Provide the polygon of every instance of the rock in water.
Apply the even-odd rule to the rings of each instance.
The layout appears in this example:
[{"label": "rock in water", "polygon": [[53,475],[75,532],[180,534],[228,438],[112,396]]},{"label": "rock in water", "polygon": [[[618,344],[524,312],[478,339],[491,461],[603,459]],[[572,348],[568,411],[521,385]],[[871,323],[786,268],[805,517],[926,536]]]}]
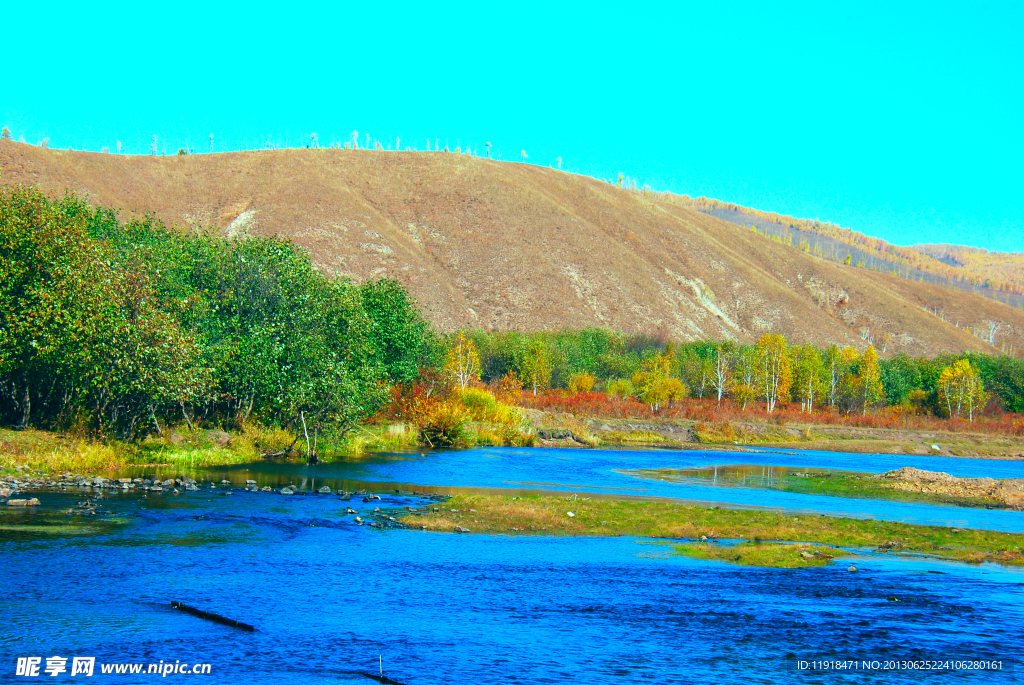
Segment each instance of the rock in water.
[{"label": "rock in water", "polygon": [[454,529],[456,533],[470,533],[470,529],[457,525],[456,524],[455,529]]},{"label": "rock in water", "polygon": [[9,500],[7,504],[10,506],[38,506],[41,504],[39,498],[33,498],[29,499],[13,499]]},{"label": "rock in water", "polygon": [[327,486],[322,486],[324,487],[319,488],[318,492],[321,494],[330,494],[331,492],[331,488]]},{"label": "rock in water", "polygon": [[852,573],[853,572],[857,572],[858,570],[859,569],[855,566],[852,565],[848,567],[847,571]]},{"label": "rock in water", "polygon": [[286,486],[280,490],[280,494],[285,495],[292,495],[294,494],[294,490],[290,487]]}]

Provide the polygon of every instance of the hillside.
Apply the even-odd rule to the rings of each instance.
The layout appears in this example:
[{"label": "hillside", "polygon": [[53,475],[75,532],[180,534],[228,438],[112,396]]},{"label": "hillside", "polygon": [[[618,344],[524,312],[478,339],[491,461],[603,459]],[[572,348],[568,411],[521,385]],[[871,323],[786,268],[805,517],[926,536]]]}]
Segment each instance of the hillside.
[{"label": "hillside", "polygon": [[602,326],[628,331],[661,332],[686,339],[723,338],[751,340],[772,329],[797,342],[866,346],[865,338],[890,339],[887,353],[934,354],[942,351],[1024,349],[1024,312],[981,296],[830,261],[678,203],[547,168],[444,153],[293,149],[182,156],[130,156],[51,150],[0,139],[2,183],[36,184],[55,195],[69,189],[100,205],[123,208],[125,217],[151,213],[183,229],[208,227],[232,236],[281,234],[308,248],[320,269],[362,280],[391,275],[406,284],[441,330],[469,327],[530,330],[560,327]]},{"label": "hillside", "polygon": [[900,246],[826,222],[799,218],[750,208],[709,198],[659,193],[659,199],[695,209],[739,224],[753,226],[767,235],[784,238],[795,245],[803,245],[806,250],[839,262],[848,256],[870,268],[977,293],[1018,306],[1024,305],[1024,254],[992,252],[987,250],[955,245],[927,245]]}]

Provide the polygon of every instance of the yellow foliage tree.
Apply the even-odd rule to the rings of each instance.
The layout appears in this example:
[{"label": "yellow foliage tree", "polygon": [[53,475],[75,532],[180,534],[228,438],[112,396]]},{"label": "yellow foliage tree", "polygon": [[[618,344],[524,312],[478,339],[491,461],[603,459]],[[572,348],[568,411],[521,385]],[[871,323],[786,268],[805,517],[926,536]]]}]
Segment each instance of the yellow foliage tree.
[{"label": "yellow foliage tree", "polygon": [[531,341],[524,354],[521,366],[522,378],[527,386],[531,386],[535,397],[538,389],[546,388],[550,382],[552,371],[552,364],[544,341],[538,337]]},{"label": "yellow foliage tree", "polygon": [[940,400],[946,404],[950,418],[955,414],[960,419],[965,411],[973,423],[974,412],[983,410],[988,399],[979,370],[966,359],[962,359],[955,362],[952,366],[944,368],[937,384]]},{"label": "yellow foliage tree", "polygon": [[666,353],[660,353],[642,362],[638,371],[633,377],[632,382],[638,398],[646,403],[654,410],[659,409],[661,405],[667,402],[682,399],[686,396],[687,388],[679,379],[671,377],[671,370],[674,357],[671,347]]},{"label": "yellow foliage tree", "polygon": [[869,346],[858,362],[858,370],[854,383],[858,403],[862,404],[863,414],[867,413],[868,408],[873,406],[884,400],[884,392],[881,380],[881,374],[878,356],[873,346]]},{"label": "yellow foliage tree", "polygon": [[464,390],[474,381],[478,381],[480,377],[480,364],[479,355],[473,341],[467,338],[463,332],[459,332],[455,340],[449,348],[444,370],[447,376],[454,379],[459,385]]},{"label": "yellow foliage tree", "polygon": [[759,394],[765,399],[767,412],[772,413],[780,397],[784,397],[788,394],[791,383],[791,366],[785,338],[781,335],[766,334],[757,342],[755,357],[755,386]]}]

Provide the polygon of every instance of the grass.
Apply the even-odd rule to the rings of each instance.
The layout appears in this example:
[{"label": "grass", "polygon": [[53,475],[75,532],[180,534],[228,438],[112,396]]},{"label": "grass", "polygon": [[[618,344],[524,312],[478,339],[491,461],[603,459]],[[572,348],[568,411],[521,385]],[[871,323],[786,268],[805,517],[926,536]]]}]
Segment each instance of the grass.
[{"label": "grass", "polygon": [[1009,508],[1007,504],[996,498],[925,492],[906,491],[895,488],[892,483],[868,473],[836,471],[803,468],[798,470],[772,466],[773,475],[770,481],[762,477],[764,466],[732,466],[720,466],[715,469],[655,469],[631,471],[630,474],[648,479],[707,483],[716,472],[718,485],[729,485],[824,496],[942,504],[952,504],[958,506],[993,508]]},{"label": "grass", "polygon": [[744,566],[783,568],[802,568],[821,567],[830,565],[832,559],[850,554],[844,550],[817,545],[750,542],[744,542],[737,544],[721,544],[706,542],[700,542],[673,546],[673,550],[678,554],[696,559],[718,561]]},{"label": "grass", "polygon": [[133,451],[130,446],[119,444],[105,444],[46,431],[32,430],[15,431],[0,428],[0,470],[12,470],[19,465],[45,472],[62,472],[91,473],[116,470],[124,467],[129,461],[129,454]]},{"label": "grass", "polygon": [[644,445],[663,444],[667,442],[666,437],[651,431],[636,430],[627,432],[615,431],[600,433],[600,441],[611,444],[631,444]]},{"label": "grass", "polygon": [[920,553],[970,563],[991,562],[1024,567],[1024,535],[969,529],[965,530],[882,521],[818,516],[792,516],[770,511],[710,508],[661,502],[541,496],[511,497],[492,495],[459,495],[441,505],[431,506],[425,515],[406,515],[399,519],[405,524],[437,531],[453,531],[456,524],[480,533],[516,533],[579,536],[628,536],[685,539],[724,539],[792,542],[852,548],[876,548],[889,545],[892,550],[902,553]]}]

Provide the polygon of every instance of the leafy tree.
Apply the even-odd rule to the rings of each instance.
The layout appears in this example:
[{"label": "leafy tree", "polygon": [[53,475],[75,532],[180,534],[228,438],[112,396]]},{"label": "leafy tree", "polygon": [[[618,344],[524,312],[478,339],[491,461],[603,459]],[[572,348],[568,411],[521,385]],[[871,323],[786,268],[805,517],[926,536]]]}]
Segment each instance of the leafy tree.
[{"label": "leafy tree", "polygon": [[417,377],[421,366],[432,367],[438,366],[438,343],[429,325],[402,286],[392,278],[365,282],[359,289],[361,304],[370,320],[370,342],[374,349],[375,356],[381,361],[392,381],[396,383],[409,383]]},{"label": "leafy tree", "polygon": [[809,412],[813,411],[815,400],[823,394],[825,389],[825,370],[818,350],[812,344],[803,346],[792,346],[792,367],[794,372],[793,393],[795,398],[800,400],[802,411]]},{"label": "leafy tree", "polygon": [[869,346],[857,363],[857,372],[853,383],[858,401],[864,414],[872,407],[883,401],[885,397],[882,382],[878,356],[873,346]]},{"label": "leafy tree", "polygon": [[721,404],[722,397],[729,392],[732,385],[732,371],[730,363],[730,349],[731,345],[717,345],[715,349],[714,362],[714,366],[712,370],[711,383],[713,388],[717,393],[718,404]]},{"label": "leafy tree", "polygon": [[822,361],[824,378],[825,390],[830,406],[835,408],[840,397],[841,383],[844,373],[844,363],[843,356],[837,345],[833,344],[826,350]]},{"label": "leafy tree", "polygon": [[779,398],[786,396],[789,391],[791,380],[791,368],[785,338],[781,335],[766,334],[757,342],[755,357],[755,385],[760,396],[765,399],[767,412],[771,413],[774,409]]},{"label": "leafy tree", "polygon": [[709,355],[702,354],[696,349],[691,348],[684,350],[679,361],[680,374],[684,382],[697,397],[703,398],[705,391],[712,387],[715,370],[715,363]]},{"label": "leafy tree", "polygon": [[947,410],[947,414],[951,417],[955,414],[960,419],[965,412],[973,423],[974,412],[983,410],[988,398],[988,394],[985,390],[980,371],[967,359],[962,359],[957,361],[951,366],[944,368],[938,381],[938,393]]},{"label": "leafy tree", "polygon": [[449,348],[444,369],[446,373],[458,383],[463,391],[473,382],[480,379],[480,362],[476,347],[472,340],[467,338],[463,332],[459,332]]},{"label": "leafy tree", "polygon": [[531,387],[534,395],[536,396],[538,389],[544,389],[549,385],[552,372],[551,360],[548,349],[543,339],[538,336],[531,340],[522,357],[520,364],[520,374],[526,386]]}]

